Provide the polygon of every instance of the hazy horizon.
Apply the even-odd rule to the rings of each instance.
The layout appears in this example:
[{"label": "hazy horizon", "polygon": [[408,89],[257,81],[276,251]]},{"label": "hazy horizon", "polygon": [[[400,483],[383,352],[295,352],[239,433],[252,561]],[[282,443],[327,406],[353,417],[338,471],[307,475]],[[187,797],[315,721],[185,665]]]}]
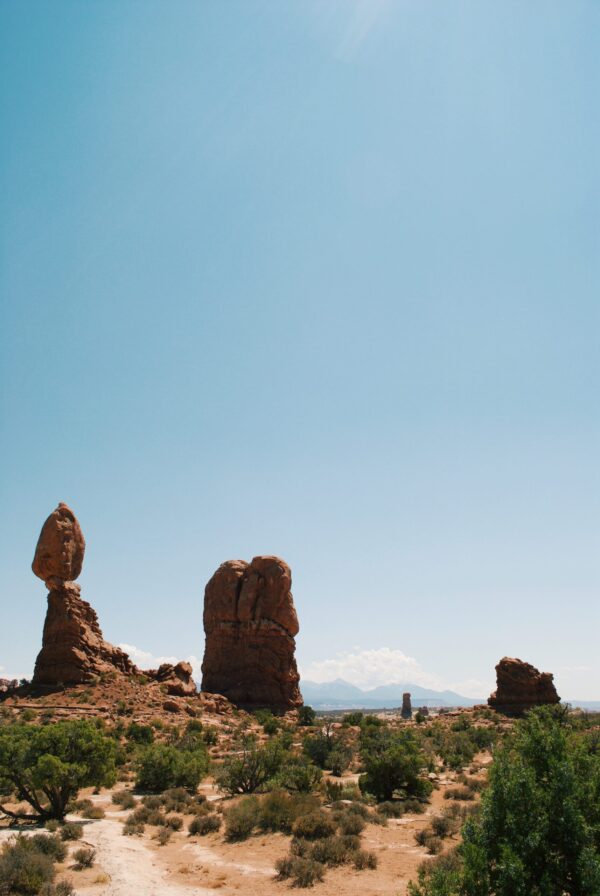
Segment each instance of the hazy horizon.
[{"label": "hazy horizon", "polygon": [[300,628],[296,658],[305,679],[339,677],[365,688],[400,679],[483,698],[494,688],[494,666],[504,655],[517,656],[552,674],[563,698],[600,700],[599,417],[600,158],[598,4],[506,1],[494,4],[336,0],[293,3],[140,3],[24,0],[0,5],[2,68],[0,355],[2,446],[0,563],[3,573],[0,675],[30,675],[41,642],[46,590],[29,569],[41,525],[60,500],[72,506],[88,544],[80,584],[110,642],[130,645],[135,658],[203,658],[203,586],[224,560],[276,553],[290,563]]}]

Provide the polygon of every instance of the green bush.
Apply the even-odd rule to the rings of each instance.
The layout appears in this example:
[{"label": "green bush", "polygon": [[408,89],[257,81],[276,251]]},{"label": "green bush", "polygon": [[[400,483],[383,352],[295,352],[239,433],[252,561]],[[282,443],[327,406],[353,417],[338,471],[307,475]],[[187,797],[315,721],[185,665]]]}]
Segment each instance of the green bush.
[{"label": "green bush", "polygon": [[0,728],[0,793],[9,796],[14,795],[28,803],[34,812],[11,811],[0,804],[0,811],[12,818],[44,821],[52,818],[63,820],[68,804],[76,800],[79,789],[89,786],[111,786],[116,780],[115,756],[116,752],[114,741],[104,736],[91,721],[64,721],[41,727],[18,724]]},{"label": "green bush", "polygon": [[188,831],[191,836],[196,835],[203,836],[217,831],[221,828],[222,820],[220,816],[214,813],[203,816],[194,818],[190,823],[188,827]]},{"label": "green bush", "polygon": [[122,810],[126,810],[134,808],[136,804],[136,800],[133,794],[127,790],[122,790],[112,794],[111,800],[113,804],[120,806]]},{"label": "green bush", "polygon": [[310,857],[321,864],[331,867],[339,866],[352,861],[352,856],[356,850],[351,848],[344,838],[337,836],[328,836],[315,842],[312,846],[310,852]]},{"label": "green bush", "polygon": [[216,774],[217,783],[220,789],[232,795],[255,793],[264,788],[280,769],[286,754],[282,745],[277,739],[262,747],[258,746],[254,738],[250,737],[244,737],[239,744],[239,750],[234,754],[226,758]]},{"label": "green bush", "polygon": [[60,829],[60,835],[63,841],[75,841],[80,839],[83,835],[83,826],[81,823],[73,822],[66,822]]},{"label": "green bush", "polygon": [[54,862],[63,862],[67,855],[68,850],[64,842],[56,835],[48,835],[39,833],[31,836],[28,840],[28,844],[34,849],[51,857]]},{"label": "green bush", "polygon": [[409,885],[410,896],[488,896],[492,893],[502,896],[596,896],[600,891],[600,754],[593,750],[561,710],[544,707],[530,712],[496,752],[489,773],[489,786],[482,796],[481,811],[469,817],[462,829],[462,843],[450,862],[420,868],[418,884]]},{"label": "green bush", "polygon": [[294,792],[307,794],[319,786],[322,775],[322,771],[305,756],[296,756],[288,754],[271,783],[275,786]]},{"label": "green bush", "polygon": [[322,810],[319,809],[302,816],[296,819],[292,826],[292,832],[295,837],[300,837],[309,840],[314,840],[331,836],[335,833],[336,829],[335,821],[327,814]]},{"label": "green bush", "polygon": [[94,864],[96,857],[96,853],[94,849],[89,847],[82,847],[74,852],[73,857],[79,869],[91,868]]},{"label": "green bush", "polygon": [[153,793],[159,793],[169,788],[182,787],[191,791],[195,790],[208,771],[208,757],[204,746],[198,746],[194,751],[180,750],[175,745],[159,744],[153,744],[143,750],[138,760],[135,786],[138,791],[149,791]]},{"label": "green bush", "polygon": [[126,731],[126,735],[127,739],[137,744],[144,745],[151,745],[154,741],[154,730],[152,726],[131,722]]},{"label": "green bush", "polygon": [[0,849],[0,893],[10,896],[37,896],[45,884],[50,884],[54,880],[55,872],[53,861],[51,856],[35,848],[33,844],[28,843],[26,837],[19,837],[6,843]]},{"label": "green bush", "polygon": [[343,834],[356,835],[360,834],[365,829],[365,821],[360,815],[355,812],[345,812],[339,819],[338,825],[340,830]]},{"label": "green bush", "polygon": [[362,792],[371,794],[379,801],[391,801],[395,793],[399,792],[405,796],[426,796],[432,791],[432,785],[428,780],[421,777],[421,769],[425,763],[424,757],[419,748],[418,742],[410,729],[393,734],[385,730],[364,737],[361,749],[362,760],[365,773],[360,777],[359,784]]},{"label": "green bush", "polygon": [[299,708],[298,715],[298,725],[305,727],[313,725],[316,717],[316,712],[310,705],[305,705]]},{"label": "green bush", "polygon": [[274,791],[261,798],[259,806],[260,811],[258,825],[261,830],[267,831],[290,833],[294,822],[299,816],[314,811],[318,806],[318,800],[313,796],[301,794],[291,794],[280,791]]},{"label": "green bush", "polygon": [[248,838],[258,824],[260,817],[260,805],[258,799],[254,796],[249,796],[242,799],[225,812],[225,821],[226,825],[225,838],[228,841],[240,841]]}]

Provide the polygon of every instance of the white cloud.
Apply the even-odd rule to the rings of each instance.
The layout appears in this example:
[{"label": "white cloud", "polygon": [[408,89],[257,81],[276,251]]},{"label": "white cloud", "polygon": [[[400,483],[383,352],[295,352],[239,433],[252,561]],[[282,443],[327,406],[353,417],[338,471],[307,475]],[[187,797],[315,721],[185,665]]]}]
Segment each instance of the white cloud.
[{"label": "white cloud", "polygon": [[483,697],[490,693],[491,689],[490,683],[472,679],[460,682],[448,682],[434,674],[427,672],[415,658],[404,654],[401,650],[382,647],[377,649],[365,650],[354,648],[352,652],[340,652],[333,658],[320,661],[314,661],[301,670],[302,677],[309,681],[328,682],[339,678],[366,690],[382,685],[410,682],[434,690],[453,690],[465,696]]},{"label": "white cloud", "polygon": [[[122,643],[117,646],[128,654],[135,664],[142,669],[157,669],[161,664],[166,663],[175,664],[181,661],[182,657],[166,656],[155,656],[149,652],[130,644]],[[198,683],[201,679],[201,660],[193,654],[184,659],[192,666],[194,680]]]}]

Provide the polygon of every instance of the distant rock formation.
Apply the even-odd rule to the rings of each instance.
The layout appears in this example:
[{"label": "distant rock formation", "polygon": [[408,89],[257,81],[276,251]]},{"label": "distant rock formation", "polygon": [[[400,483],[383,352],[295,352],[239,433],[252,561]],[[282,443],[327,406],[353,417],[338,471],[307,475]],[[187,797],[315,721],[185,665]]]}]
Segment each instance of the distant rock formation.
[{"label": "distant rock formation", "polygon": [[488,705],[496,711],[509,716],[519,716],[533,707],[548,704],[558,704],[560,700],[553,683],[553,675],[549,673],[542,673],[533,666],[517,658],[503,657],[496,667],[497,683],[497,690],[488,697]]},{"label": "distant rock formation", "polygon": [[411,719],[412,717],[411,694],[408,692],[404,692],[403,696],[401,712],[401,717],[407,719]]},{"label": "distant rock formation", "polygon": [[50,685],[88,682],[96,676],[113,671],[133,673],[138,671],[126,653],[104,641],[95,610],[80,595],[80,586],[73,581],[81,572],[85,548],[85,540],[75,515],[66,504],[60,503],[44,523],[36,548],[32,569],[37,576],[44,580],[49,591],[47,613],[44,626],[42,648],[36,660],[33,683]]},{"label": "distant rock formation", "polygon": [[236,705],[246,709],[265,707],[275,712],[284,712],[302,705],[298,673],[295,660],[295,635],[300,631],[291,590],[291,570],[283,560],[272,556],[254,557],[250,564],[240,560],[227,561],[220,566],[206,586],[204,605],[204,624],[206,643],[203,665],[202,691],[223,695]]}]

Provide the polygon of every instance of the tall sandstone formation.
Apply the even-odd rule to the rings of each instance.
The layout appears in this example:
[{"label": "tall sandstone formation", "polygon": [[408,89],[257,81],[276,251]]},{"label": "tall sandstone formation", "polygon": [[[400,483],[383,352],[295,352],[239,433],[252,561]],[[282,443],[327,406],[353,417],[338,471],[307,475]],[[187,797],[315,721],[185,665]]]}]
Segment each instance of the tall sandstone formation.
[{"label": "tall sandstone formation", "polygon": [[227,561],[220,566],[206,586],[204,605],[204,624],[206,643],[203,665],[202,690],[223,695],[239,707],[249,709],[263,707],[282,713],[303,703],[299,688],[299,677],[295,660],[295,635],[300,631],[291,591],[291,569],[282,559],[272,556],[258,556],[249,563],[239,560]]},{"label": "tall sandstone formation", "polygon": [[542,673],[533,666],[517,658],[503,657],[496,667],[497,683],[497,690],[488,697],[488,705],[497,711],[509,716],[521,716],[528,710],[536,706],[550,704],[558,704],[560,700],[553,683],[553,675],[549,673]]},{"label": "tall sandstone formation", "polygon": [[36,660],[33,683],[49,685],[89,682],[94,676],[113,671],[132,673],[138,671],[126,653],[104,641],[96,613],[90,604],[80,598],[80,586],[74,582],[81,572],[85,549],[85,541],[79,524],[72,510],[61,502],[44,523],[38,541],[32,566],[34,573],[45,582],[48,589],[48,608],[44,626],[42,648]]}]

